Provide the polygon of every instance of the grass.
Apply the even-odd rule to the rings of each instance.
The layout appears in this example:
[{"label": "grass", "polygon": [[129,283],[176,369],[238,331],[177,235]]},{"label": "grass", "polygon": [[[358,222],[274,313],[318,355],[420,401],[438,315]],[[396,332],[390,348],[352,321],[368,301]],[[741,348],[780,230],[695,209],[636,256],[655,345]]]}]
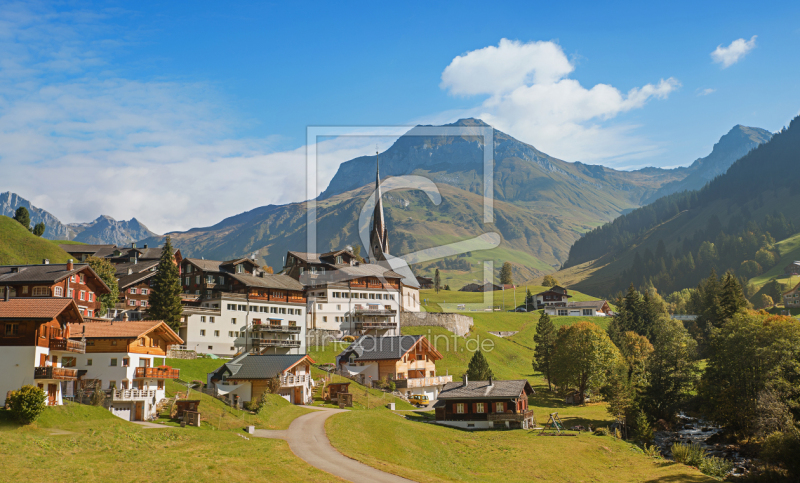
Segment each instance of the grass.
[{"label": "grass", "polygon": [[789,277],[784,274],[784,267],[797,260],[800,260],[800,233],[799,233],[778,242],[775,245],[780,254],[780,259],[776,265],[762,274],[749,280],[749,282],[759,287],[774,279],[778,280],[780,283],[789,284],[792,288],[800,281],[800,277]]},{"label": "grass", "polygon": [[346,455],[364,463],[413,480],[430,482],[453,481],[483,482],[488,481],[526,482],[531,480],[554,482],[643,482],[672,481],[695,482],[713,481],[694,469],[674,463],[659,463],[634,450],[630,444],[608,437],[600,437],[583,433],[576,437],[537,437],[536,433],[521,430],[468,432],[405,419],[389,411],[361,411],[333,416],[326,423],[327,432],[334,447]]},{"label": "grass", "polygon": [[0,452],[3,456],[3,481],[101,482],[109,481],[134,482],[157,480],[167,482],[188,481],[197,482],[242,481],[260,481],[266,474],[274,481],[342,481],[310,466],[295,456],[284,441],[259,438],[244,439],[231,431],[207,431],[190,428],[145,429],[115,417],[106,409],[69,403],[65,406],[47,408],[38,421],[32,425],[21,426],[11,421],[5,410],[0,409]]},{"label": "grass", "polygon": [[199,358],[197,359],[166,359],[166,365],[180,369],[180,379],[189,382],[196,380],[201,380],[204,384],[207,380],[207,374],[217,369],[228,361],[225,359],[207,359]]},{"label": "grass", "polygon": [[[537,285],[528,285],[526,286],[518,286],[512,290],[498,291],[485,293],[481,292],[462,292],[455,290],[446,291],[440,290],[438,294],[432,289],[420,290],[420,298],[423,302],[423,310],[430,312],[470,312],[469,316],[475,311],[484,311],[489,308],[502,309],[499,311],[508,311],[524,304],[527,290],[534,294],[547,290],[548,287]],[[569,300],[574,302],[599,300],[597,298],[577,291],[569,290],[569,294],[572,296]],[[459,310],[458,304],[470,304],[463,310]],[[485,296],[489,297],[488,301],[484,300]]]},{"label": "grass", "polygon": [[66,263],[72,256],[47,239],[41,238],[34,235],[13,219],[5,216],[0,216],[0,265],[21,264],[41,264],[44,259],[49,259],[51,263]]}]

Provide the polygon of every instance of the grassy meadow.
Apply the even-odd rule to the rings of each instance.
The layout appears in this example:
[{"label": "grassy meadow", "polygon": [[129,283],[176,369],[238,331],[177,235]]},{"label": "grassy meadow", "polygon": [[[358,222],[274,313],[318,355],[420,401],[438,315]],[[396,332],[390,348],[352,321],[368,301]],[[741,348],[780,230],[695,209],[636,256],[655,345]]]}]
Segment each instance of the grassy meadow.
[{"label": "grassy meadow", "polygon": [[[420,298],[423,310],[430,312],[471,312],[467,315],[472,315],[476,311],[489,311],[500,312],[512,310],[516,307],[524,304],[527,290],[534,294],[547,290],[549,288],[539,285],[523,285],[509,290],[490,292],[462,292],[455,290],[446,291],[441,289],[437,294],[433,289],[420,290]],[[573,302],[599,300],[595,297],[579,292],[570,289],[568,294],[572,296],[569,300]],[[467,304],[463,310],[457,307],[462,304]]]},{"label": "grassy meadow", "polygon": [[36,236],[31,233],[15,220],[5,216],[0,216],[0,265],[17,264],[41,264],[44,259],[49,259],[51,263],[65,263],[72,257],[58,246],[59,242],[55,242]]}]

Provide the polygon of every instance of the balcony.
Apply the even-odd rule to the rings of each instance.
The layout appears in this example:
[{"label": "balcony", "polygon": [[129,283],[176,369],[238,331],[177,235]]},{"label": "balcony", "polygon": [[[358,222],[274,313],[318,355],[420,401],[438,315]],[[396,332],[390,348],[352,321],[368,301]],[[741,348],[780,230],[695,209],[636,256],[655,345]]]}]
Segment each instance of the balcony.
[{"label": "balcony", "polygon": [[534,418],[532,410],[524,410],[524,411],[513,413],[514,412],[498,413],[490,413],[486,416],[488,421],[512,421],[521,422],[525,420]]},{"label": "balcony", "polygon": [[290,326],[274,324],[255,324],[251,327],[253,332],[262,332],[283,333],[298,334],[302,331],[300,326]]},{"label": "balcony", "polygon": [[111,392],[112,401],[140,401],[153,400],[156,396],[156,390],[125,389],[127,390],[115,390]]},{"label": "balcony", "polygon": [[34,367],[34,379],[59,380],[77,380],[77,369],[73,369],[54,367]]},{"label": "balcony", "polygon": [[134,377],[136,379],[178,379],[180,370],[178,369],[174,369],[168,366],[164,366],[160,367],[139,367],[135,368]]},{"label": "balcony", "polygon": [[278,347],[295,348],[299,348],[302,343],[298,340],[276,339],[253,339],[253,344],[262,347]]},{"label": "balcony", "polygon": [[397,389],[417,388],[434,386],[443,385],[449,382],[452,382],[452,375],[447,375],[445,376],[438,376],[419,378],[397,379],[394,380]]},{"label": "balcony", "polygon": [[378,322],[368,321],[366,322],[356,322],[356,328],[364,330],[377,329],[391,329],[397,327],[397,322]]},{"label": "balcony", "polygon": [[281,377],[280,381],[282,386],[302,386],[307,384],[309,380],[307,375],[286,375]]},{"label": "balcony", "polygon": [[61,351],[77,353],[84,354],[85,352],[86,346],[85,342],[81,341],[65,339],[61,338],[51,338],[49,342],[49,347],[51,351]]}]

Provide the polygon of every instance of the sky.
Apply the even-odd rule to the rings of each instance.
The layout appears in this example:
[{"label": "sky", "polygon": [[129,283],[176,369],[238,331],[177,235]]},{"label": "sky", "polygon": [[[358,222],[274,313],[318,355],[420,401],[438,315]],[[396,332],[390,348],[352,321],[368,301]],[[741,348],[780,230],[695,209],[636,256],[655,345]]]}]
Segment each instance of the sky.
[{"label": "sky", "polygon": [[[710,153],[714,143],[737,123],[778,131],[800,112],[800,86],[797,82],[800,4],[787,2],[760,9],[750,2],[614,3],[613,7],[592,2],[283,2],[144,1],[140,2],[0,2],[0,192],[13,191],[66,222],[87,222],[102,214],[125,220],[134,217],[158,233],[212,225],[227,217],[261,206],[305,200],[306,135],[308,126],[344,126],[356,133],[370,131],[370,127],[449,123],[464,117],[477,117],[554,157],[623,169],[682,166]],[[317,191],[323,191],[341,161],[390,147],[393,136],[321,140]]]}]

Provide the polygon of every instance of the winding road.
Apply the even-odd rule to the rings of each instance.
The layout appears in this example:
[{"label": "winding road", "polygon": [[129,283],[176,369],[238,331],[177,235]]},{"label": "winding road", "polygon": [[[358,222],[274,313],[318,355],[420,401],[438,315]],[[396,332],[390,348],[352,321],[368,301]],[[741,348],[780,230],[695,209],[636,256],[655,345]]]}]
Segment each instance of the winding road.
[{"label": "winding road", "polygon": [[344,479],[357,483],[365,482],[390,483],[409,482],[413,481],[373,468],[341,454],[331,445],[325,431],[325,421],[335,414],[348,411],[339,409],[331,409],[308,406],[303,406],[317,411],[296,418],[291,424],[288,430],[255,430],[254,436],[263,438],[282,439],[287,441],[293,453],[304,461],[317,468]]}]

